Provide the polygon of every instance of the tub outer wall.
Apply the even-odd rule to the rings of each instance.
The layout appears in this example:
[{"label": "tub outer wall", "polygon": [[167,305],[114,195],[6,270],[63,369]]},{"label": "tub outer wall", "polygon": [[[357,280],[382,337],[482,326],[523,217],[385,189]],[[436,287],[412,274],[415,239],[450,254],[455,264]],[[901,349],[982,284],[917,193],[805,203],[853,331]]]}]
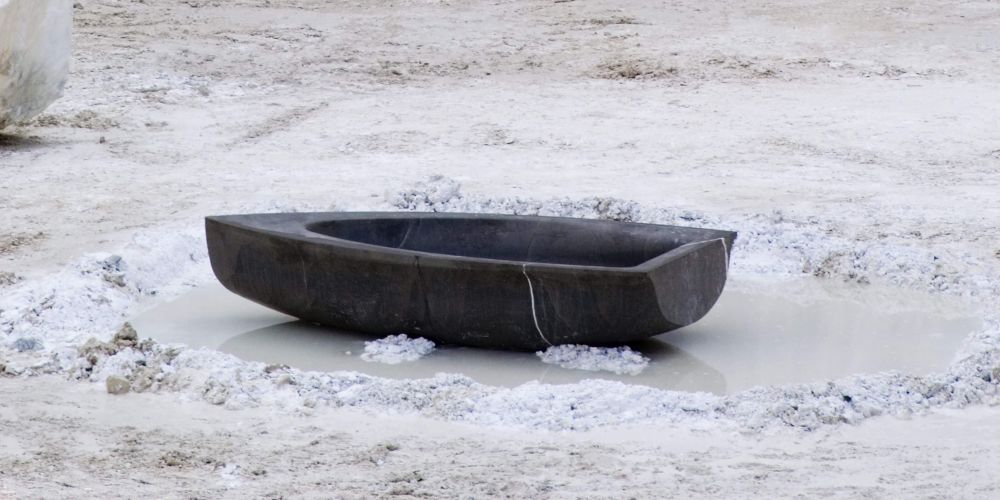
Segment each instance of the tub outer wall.
[{"label": "tub outer wall", "polygon": [[[314,213],[242,215],[206,218],[206,231],[211,265],[219,281],[232,292],[286,314],[323,325],[382,336],[402,333],[429,338],[440,343],[517,350],[541,350],[557,344],[619,345],[683,327],[703,317],[721,295],[735,232],[678,228],[702,239],[654,260],[632,268],[539,264],[457,257],[367,245],[313,233],[305,229],[309,224],[338,217],[361,218],[431,216],[462,216],[452,214]],[[625,224],[606,221],[578,220],[580,224]],[[526,218],[543,223],[545,218],[518,216],[489,216]]]}]

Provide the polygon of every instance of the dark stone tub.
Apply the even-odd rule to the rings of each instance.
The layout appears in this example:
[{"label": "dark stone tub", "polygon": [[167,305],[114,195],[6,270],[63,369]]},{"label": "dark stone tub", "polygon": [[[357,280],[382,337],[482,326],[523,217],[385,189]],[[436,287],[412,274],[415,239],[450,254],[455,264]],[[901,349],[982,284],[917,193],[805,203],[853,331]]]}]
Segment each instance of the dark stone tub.
[{"label": "dark stone tub", "polygon": [[737,233],[725,231],[597,220],[525,216],[423,213],[293,213],[206,217],[207,238],[212,268],[223,285],[237,294],[284,313],[319,324],[378,335],[406,333],[446,343],[506,349],[535,350],[558,344],[619,345],[691,324],[705,315],[718,299],[726,281],[729,255]]}]

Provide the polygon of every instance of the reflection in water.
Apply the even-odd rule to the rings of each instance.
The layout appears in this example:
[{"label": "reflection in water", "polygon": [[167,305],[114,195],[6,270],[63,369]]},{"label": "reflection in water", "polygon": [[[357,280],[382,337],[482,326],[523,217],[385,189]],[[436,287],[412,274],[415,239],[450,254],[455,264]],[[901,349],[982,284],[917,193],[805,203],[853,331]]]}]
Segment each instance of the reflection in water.
[{"label": "reflection in water", "polygon": [[658,340],[649,340],[632,346],[651,359],[650,366],[637,376],[565,369],[541,362],[535,354],[455,346],[440,346],[430,354],[415,362],[392,365],[364,361],[360,358],[365,342],[374,339],[369,335],[335,330],[299,321],[294,321],[270,326],[234,336],[221,344],[218,349],[247,360],[286,364],[304,370],[327,371],[356,371],[389,378],[426,378],[442,372],[464,374],[481,383],[512,387],[531,381],[555,384],[571,383],[590,378],[597,378],[649,385],[676,390],[725,393],[725,381],[720,373],[684,351]]},{"label": "reflection in water", "polygon": [[[960,304],[927,295],[898,292],[892,297],[907,304],[908,308],[892,307],[877,299],[882,291],[877,287],[839,284],[829,291],[830,284],[821,281],[807,297],[788,296],[779,290],[765,292],[727,291],[713,311],[701,321],[689,327],[656,337],[697,356],[708,364],[720,370],[727,380],[729,391],[734,392],[760,385],[785,384],[795,382],[820,382],[859,373],[872,373],[890,370],[919,375],[946,368],[966,336],[982,326],[982,320]],[[844,294],[845,289],[855,288],[854,295]]]},{"label": "reflection in water", "polygon": [[919,375],[946,368],[964,338],[983,323],[966,306],[934,297],[875,287],[831,283],[805,278],[788,284],[768,285],[751,282],[733,282],[709,315],[694,325],[630,345],[652,361],[642,373],[635,376],[565,369],[542,363],[534,354],[449,346],[442,346],[418,361],[393,365],[361,361],[364,344],[371,336],[334,330],[301,322],[233,295],[218,285],[209,285],[195,290],[173,302],[160,305],[132,320],[141,335],[162,341],[221,350],[248,360],[287,365],[306,370],[333,371],[346,370],[393,378],[430,377],[439,372],[460,373],[486,384],[513,386],[530,381],[559,384],[597,378],[678,390],[730,393],[761,385],[824,381],[853,374],[893,370]]}]

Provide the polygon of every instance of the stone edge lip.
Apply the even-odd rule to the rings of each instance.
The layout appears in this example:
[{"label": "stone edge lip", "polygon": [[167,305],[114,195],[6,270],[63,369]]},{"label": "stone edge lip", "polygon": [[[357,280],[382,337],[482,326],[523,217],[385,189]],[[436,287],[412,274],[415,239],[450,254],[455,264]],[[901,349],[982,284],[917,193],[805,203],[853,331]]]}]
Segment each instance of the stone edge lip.
[{"label": "stone edge lip", "polygon": [[[318,244],[332,245],[373,252],[373,257],[379,255],[408,258],[419,256],[427,264],[451,262],[462,262],[470,264],[525,266],[536,269],[543,268],[555,271],[581,271],[585,270],[621,273],[634,273],[647,274],[690,252],[691,248],[715,240],[722,240],[727,254],[727,268],[737,235],[734,231],[656,224],[595,219],[526,215],[438,212],[306,212],[239,214],[206,216],[204,221],[237,227],[278,237]],[[578,224],[615,226],[619,224],[638,226],[668,227],[684,231],[705,233],[710,237],[697,239],[632,267],[621,267],[531,262],[453,255],[382,246],[329,236],[311,231],[308,227],[315,223],[334,220],[351,220],[380,218],[397,219],[409,219],[419,217],[466,219],[518,220],[531,221],[547,220],[572,221]]]}]

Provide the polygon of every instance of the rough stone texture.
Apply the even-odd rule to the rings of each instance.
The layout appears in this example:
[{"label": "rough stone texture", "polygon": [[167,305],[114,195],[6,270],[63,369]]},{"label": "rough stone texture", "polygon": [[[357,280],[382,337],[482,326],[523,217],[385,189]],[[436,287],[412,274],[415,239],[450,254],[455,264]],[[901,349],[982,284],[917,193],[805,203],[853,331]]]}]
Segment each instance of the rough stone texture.
[{"label": "rough stone texture", "polygon": [[115,335],[113,341],[121,347],[131,347],[136,345],[139,341],[137,332],[129,322],[125,322],[122,327]]},{"label": "rough stone texture", "polygon": [[106,381],[107,393],[118,395],[128,393],[131,389],[131,385],[129,381],[122,377],[118,376],[109,376]]},{"label": "rough stone texture", "polygon": [[205,220],[209,251],[215,276],[231,291],[288,314],[337,328],[383,335],[403,332],[447,343],[509,349],[536,350],[559,344],[615,345],[652,336],[693,323],[706,314],[721,293],[726,280],[729,252],[737,235],[732,232],[659,225],[551,217],[413,213],[296,213],[210,217]]},{"label": "rough stone texture", "polygon": [[71,50],[72,4],[67,0],[1,0],[0,5],[0,130],[11,124],[27,120],[39,114],[61,95],[68,75]]}]

